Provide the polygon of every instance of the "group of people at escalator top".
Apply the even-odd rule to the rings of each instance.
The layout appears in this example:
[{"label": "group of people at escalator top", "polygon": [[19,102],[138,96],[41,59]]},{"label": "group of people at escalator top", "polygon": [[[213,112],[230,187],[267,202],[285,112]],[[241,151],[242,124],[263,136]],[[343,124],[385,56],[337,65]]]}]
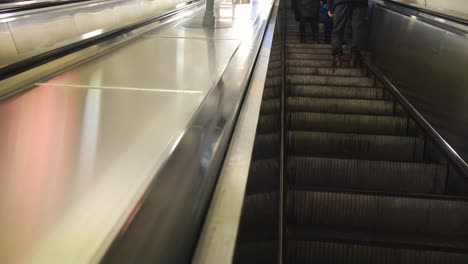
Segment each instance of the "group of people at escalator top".
[{"label": "group of people at escalator top", "polygon": [[296,20],[300,20],[300,34],[301,42],[306,43],[306,27],[310,22],[312,29],[312,33],[314,40],[318,41],[318,26],[319,22],[324,24],[325,43],[332,43],[333,64],[336,68],[342,66],[342,58],[343,54],[342,47],[344,40],[351,49],[350,67],[356,67],[358,63],[360,55],[360,51],[364,37],[365,31],[365,19],[367,10],[368,0],[292,0],[292,8],[294,9]]}]

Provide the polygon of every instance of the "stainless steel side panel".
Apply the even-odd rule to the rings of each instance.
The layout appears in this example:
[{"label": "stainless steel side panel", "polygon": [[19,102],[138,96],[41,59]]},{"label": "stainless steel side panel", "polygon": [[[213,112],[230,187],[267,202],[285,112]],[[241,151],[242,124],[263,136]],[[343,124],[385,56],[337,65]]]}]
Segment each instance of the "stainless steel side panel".
[{"label": "stainless steel side panel", "polygon": [[[34,84],[32,89],[0,102],[0,263],[98,263],[118,234],[120,239],[137,234],[138,243],[128,239],[121,245],[142,246],[139,250],[116,250],[106,259],[111,262],[140,263],[156,253],[168,252],[170,257],[185,259],[189,256],[206,209],[242,98],[271,7],[271,5],[259,5],[263,10],[256,12],[249,10],[244,17],[235,18],[234,26],[222,32],[234,39],[212,38],[215,33],[208,29],[203,37],[173,37],[157,36],[156,32],[135,40]],[[247,34],[235,35],[228,31],[242,31]],[[141,199],[146,191],[147,199]],[[131,261],[134,257],[141,261]]]},{"label": "stainless steel side panel", "polygon": [[158,16],[185,4],[189,0],[135,0],[99,1],[87,1],[82,4],[75,4],[53,7],[37,10],[12,13],[0,14],[0,48],[0,67],[16,62],[31,56],[87,38],[98,35],[103,31],[114,29],[152,17]]},{"label": "stainless steel side panel", "polygon": [[458,29],[450,30],[450,26],[445,27],[442,20],[433,19],[441,23],[440,27],[431,24],[413,15],[403,14],[392,11],[382,6],[377,5],[371,8],[370,48],[373,54],[376,63],[392,80],[406,97],[464,159],[468,161],[468,142],[465,137],[468,133],[468,82],[468,42],[467,35],[463,32],[468,32],[468,28],[458,25]]}]

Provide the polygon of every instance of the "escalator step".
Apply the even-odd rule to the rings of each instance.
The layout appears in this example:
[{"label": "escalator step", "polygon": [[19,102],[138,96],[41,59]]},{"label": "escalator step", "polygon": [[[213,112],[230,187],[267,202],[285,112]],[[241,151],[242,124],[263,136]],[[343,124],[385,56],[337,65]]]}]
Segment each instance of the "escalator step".
[{"label": "escalator step", "polygon": [[281,97],[281,86],[272,86],[268,87],[265,87],[263,93],[263,100],[273,99],[275,98],[279,98],[280,95]]},{"label": "escalator step", "polygon": [[310,186],[317,186],[331,188],[368,190],[381,191],[429,194],[444,194],[445,188],[447,169],[444,165],[432,163],[398,162],[384,161],[361,160],[306,157],[289,157],[288,162],[287,174],[293,185]]},{"label": "escalator step", "polygon": [[328,68],[322,67],[302,67],[292,66],[287,68],[288,74],[301,75],[317,75],[340,76],[352,76],[363,77],[367,75],[367,73],[366,69],[362,68],[338,68],[326,67]]},{"label": "escalator step", "polygon": [[274,192],[278,190],[279,186],[279,158],[275,157],[275,158],[268,159],[252,160],[251,165],[250,163],[248,182],[246,192],[247,195],[262,192]]},{"label": "escalator step", "polygon": [[375,135],[353,134],[332,133],[292,131],[288,132],[288,145],[290,153],[294,155],[345,158],[367,159],[374,160],[407,161],[419,161],[423,159],[424,142],[422,139],[414,137],[408,137]]},{"label": "escalator step", "polygon": [[288,125],[290,130],[302,131],[331,132],[354,133],[358,133],[382,135],[407,135],[409,131],[414,131],[414,128],[409,129],[409,126],[414,126],[414,123],[410,122],[408,118],[404,117],[394,116],[362,115],[342,114],[318,113],[305,112],[293,112],[288,115]]},{"label": "escalator step", "polygon": [[288,111],[303,112],[316,112],[335,113],[358,114],[381,115],[400,115],[404,113],[402,108],[395,104],[391,101],[383,100],[347,99],[325,98],[295,97],[289,97],[286,104]]},{"label": "escalator step", "polygon": [[279,110],[280,112],[280,99],[278,98],[271,98],[273,99],[262,100],[261,106],[260,109],[260,114],[262,115],[278,113]]},{"label": "escalator step", "polygon": [[268,133],[279,132],[280,130],[281,123],[280,122],[280,116],[277,114],[270,114],[268,115],[261,115],[259,118],[257,126],[257,133],[261,134]]},{"label": "escalator step", "polygon": [[286,65],[289,67],[331,67],[332,65],[332,61],[330,60],[309,60],[291,59],[287,59],[286,61]]},{"label": "escalator step", "polygon": [[418,249],[390,247],[382,247],[371,245],[367,245],[351,244],[335,242],[309,241],[302,241],[294,240],[287,243],[287,263],[306,264],[312,263],[329,264],[423,264],[463,264],[468,263],[468,254],[441,251]]},{"label": "escalator step", "polygon": [[277,232],[277,225],[276,221],[271,219],[278,219],[278,208],[279,204],[278,197],[278,192],[262,192],[260,193],[251,194],[245,196],[242,211],[241,223],[239,227],[239,242],[244,242],[258,241],[259,238],[266,239],[274,239]]},{"label": "escalator step", "polygon": [[368,87],[374,87],[374,77],[356,77],[334,76],[321,76],[299,75],[288,75],[287,78],[288,84],[311,85],[330,85],[345,86]]},{"label": "escalator step", "polygon": [[290,96],[301,97],[320,97],[343,98],[368,99],[384,99],[384,93],[382,88],[351,87],[329,86],[307,85],[290,85],[288,92]]},{"label": "escalator step", "polygon": [[[333,58],[334,57],[330,54],[319,54],[301,53],[303,54],[297,53],[287,53],[287,55],[286,55],[288,59],[292,59],[311,60],[327,60],[331,62]],[[349,55],[343,55],[343,59],[345,60],[349,60]]]},{"label": "escalator step", "polygon": [[276,76],[278,77],[270,77],[265,80],[265,87],[272,87],[281,86],[283,80],[281,76]]},{"label": "escalator step", "polygon": [[257,134],[255,139],[252,157],[253,160],[274,158],[278,156],[279,155],[280,147],[280,136],[276,133],[270,133],[268,134]]},{"label": "escalator step", "polygon": [[291,238],[303,240],[314,240],[343,241],[379,244],[387,244],[450,249],[457,250],[465,250],[468,245],[468,230],[465,225],[468,221],[468,201],[460,199],[449,199],[427,196],[399,196],[378,194],[354,193],[346,193],[292,189],[288,191],[287,200],[287,212],[288,222],[292,231],[287,235]]},{"label": "escalator step", "polygon": [[[332,52],[331,48],[320,48],[300,47],[288,47],[286,51],[289,53],[293,53],[304,54],[308,53],[313,54],[326,54],[330,56],[331,56]],[[343,54],[349,54],[349,50],[345,49],[347,50],[343,50]]]},{"label": "escalator step", "polygon": [[329,44],[310,44],[306,43],[290,42],[289,40],[287,41],[286,42],[286,48],[298,48],[317,49],[326,49],[331,51],[331,45]]}]

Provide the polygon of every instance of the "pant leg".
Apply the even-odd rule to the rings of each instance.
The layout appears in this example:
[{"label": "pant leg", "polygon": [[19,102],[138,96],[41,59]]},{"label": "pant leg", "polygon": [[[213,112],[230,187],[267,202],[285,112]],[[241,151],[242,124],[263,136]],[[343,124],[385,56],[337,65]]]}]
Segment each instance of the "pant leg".
[{"label": "pant leg", "polygon": [[300,20],[300,37],[301,41],[304,41],[306,38],[306,28],[307,22],[305,18],[301,17]]},{"label": "pant leg", "polygon": [[351,48],[351,52],[359,54],[361,49],[363,45],[362,44],[365,38],[366,29],[365,26],[365,20],[367,13],[367,6],[363,5],[360,5],[353,8],[351,16],[352,37]]},{"label": "pant leg", "polygon": [[339,5],[335,7],[332,35],[332,51],[333,55],[342,54],[342,48],[344,33],[347,23],[349,17],[351,13],[351,8],[352,8],[351,4],[344,3]]},{"label": "pant leg", "polygon": [[313,38],[315,41],[319,41],[319,25],[318,27],[319,21],[316,19],[312,19],[311,22],[312,34]]}]

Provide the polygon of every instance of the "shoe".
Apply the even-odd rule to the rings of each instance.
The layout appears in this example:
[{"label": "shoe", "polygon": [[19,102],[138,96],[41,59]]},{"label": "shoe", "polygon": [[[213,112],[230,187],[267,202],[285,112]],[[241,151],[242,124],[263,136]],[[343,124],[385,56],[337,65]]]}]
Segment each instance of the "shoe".
[{"label": "shoe", "polygon": [[359,60],[359,54],[355,53],[353,53],[351,54],[350,63],[350,67],[353,67],[354,68],[358,66]]},{"label": "shoe", "polygon": [[333,65],[333,67],[341,67],[342,65],[342,54],[338,54],[334,56]]}]

